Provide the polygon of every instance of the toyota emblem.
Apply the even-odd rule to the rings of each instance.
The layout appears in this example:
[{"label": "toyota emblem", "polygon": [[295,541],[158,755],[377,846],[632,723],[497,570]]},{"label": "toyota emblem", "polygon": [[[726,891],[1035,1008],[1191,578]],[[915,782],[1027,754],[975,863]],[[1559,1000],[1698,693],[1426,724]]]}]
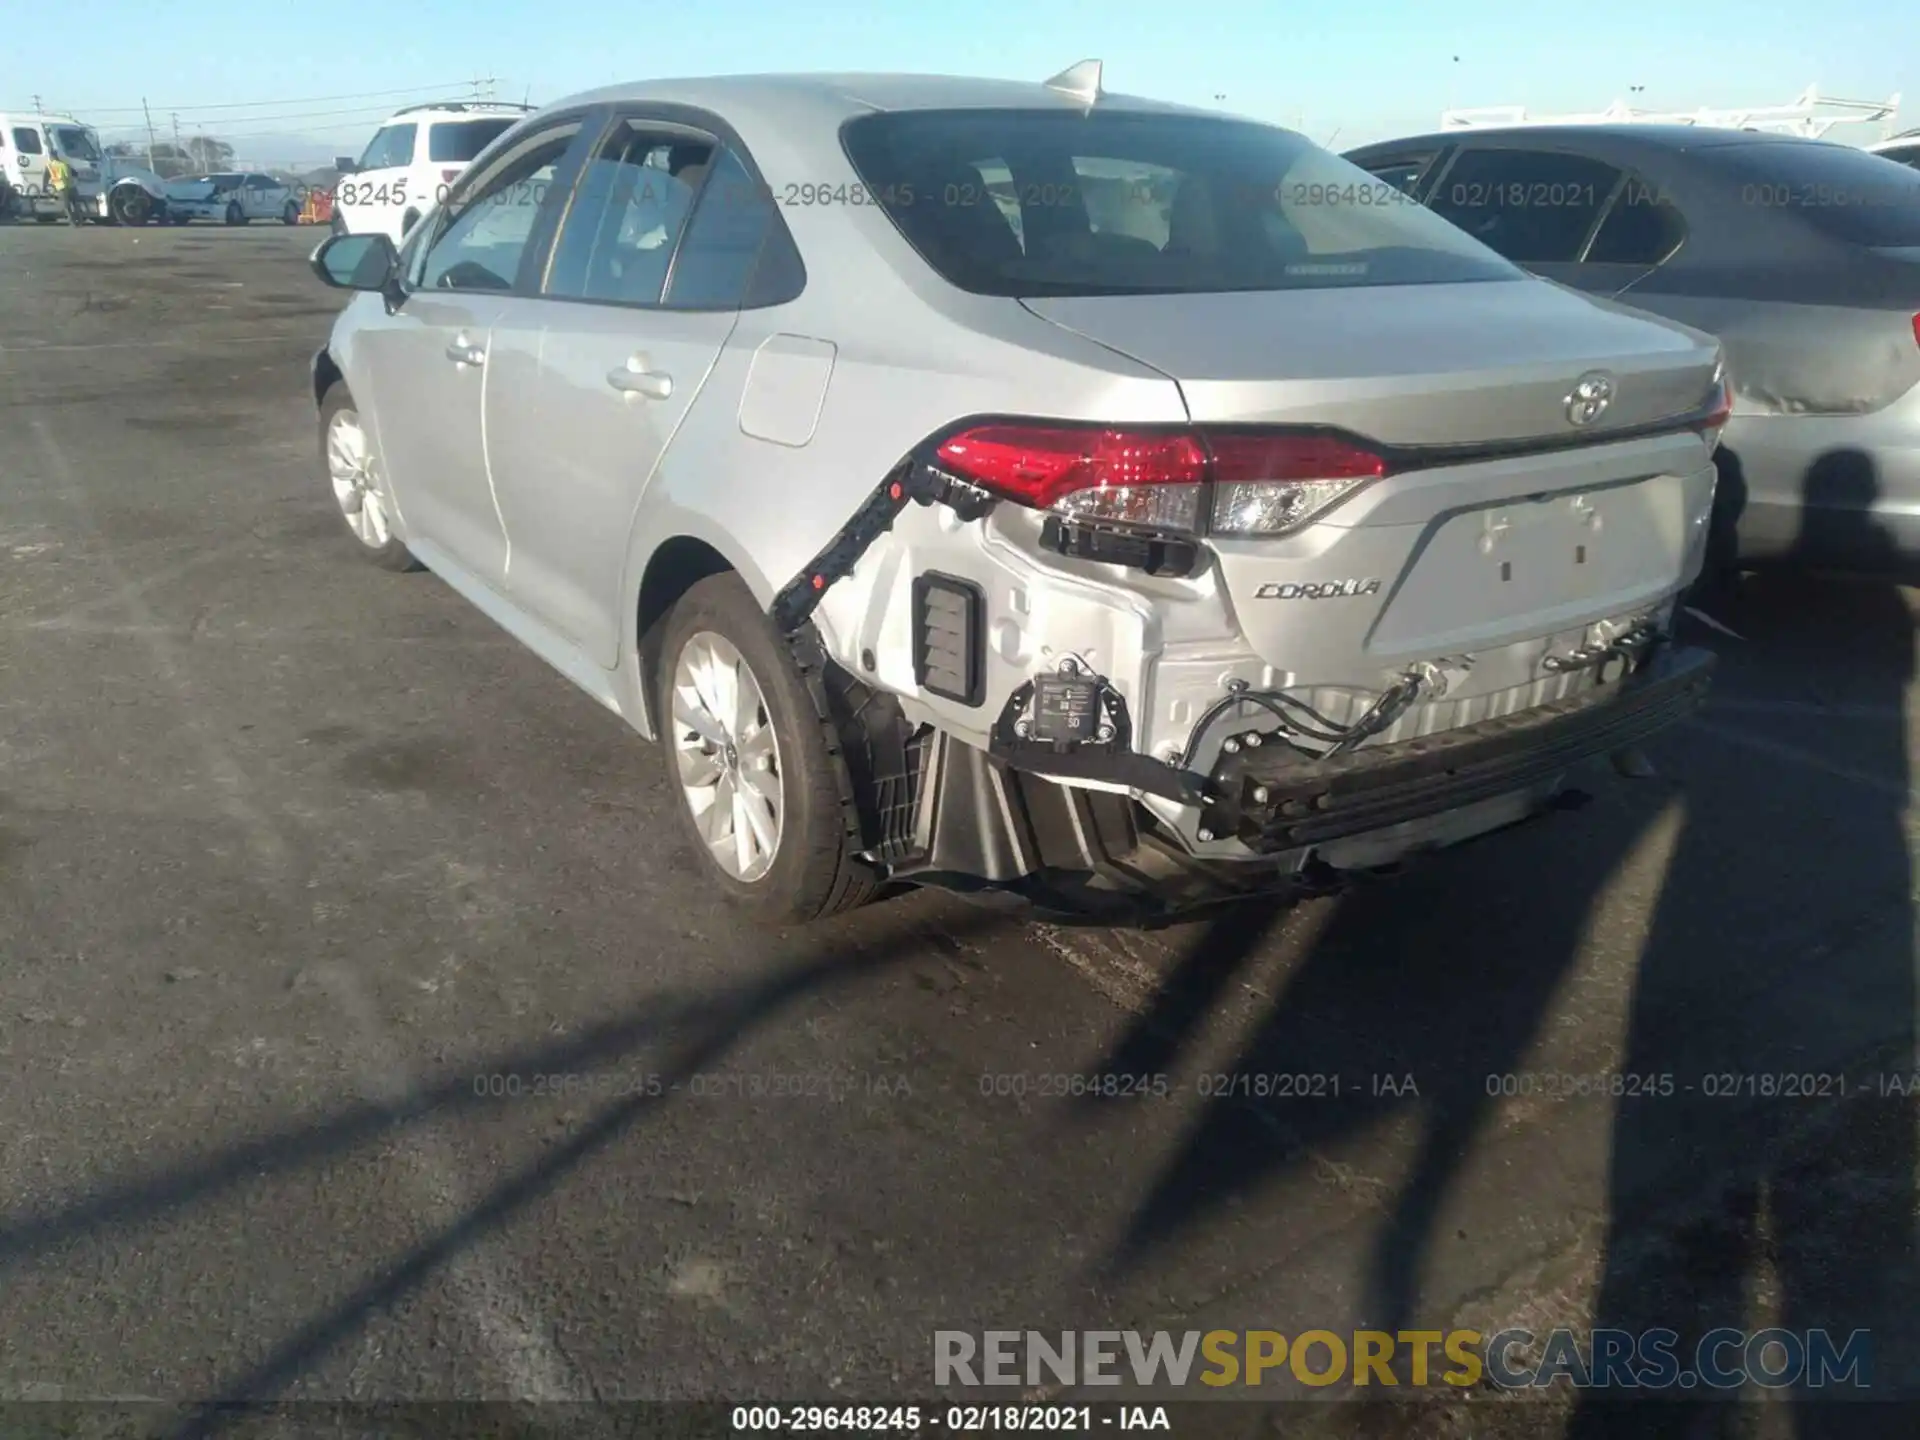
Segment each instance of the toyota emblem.
[{"label": "toyota emblem", "polygon": [[1592,371],[1580,376],[1565,401],[1565,412],[1570,423],[1576,426],[1586,426],[1595,422],[1610,406],[1614,392],[1613,380],[1606,372]]}]

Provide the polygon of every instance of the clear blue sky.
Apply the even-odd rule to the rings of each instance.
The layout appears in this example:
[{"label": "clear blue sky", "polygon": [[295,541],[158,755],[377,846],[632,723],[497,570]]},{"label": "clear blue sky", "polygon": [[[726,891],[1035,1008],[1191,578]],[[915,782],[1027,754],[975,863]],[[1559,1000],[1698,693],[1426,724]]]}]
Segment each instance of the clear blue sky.
[{"label": "clear blue sky", "polygon": [[[1448,104],[1523,104],[1539,109],[1594,109],[1640,85],[1634,103],[1664,108],[1787,102],[1810,82],[1831,93],[1873,100],[1908,91],[1903,123],[1920,125],[1920,13],[1911,0],[1836,0],[1766,9],[1733,0],[1615,0],[1598,10],[1526,0],[1369,0],[1310,6],[1211,0],[1182,4],[1060,0],[718,0],[558,7],[526,0],[332,0],[315,6],[279,0],[67,0],[57,8],[62,45],[32,44],[4,77],[0,107],[27,107],[34,95],[113,134],[140,128],[143,95],[164,139],[178,110],[182,135],[202,132],[233,140],[244,158],[267,164],[289,136],[337,153],[358,152],[385,111],[478,76],[495,75],[501,98],[546,100],[613,80],[770,70],[895,69],[1042,79],[1082,57],[1103,58],[1108,88],[1223,108],[1304,128],[1323,143],[1337,130],[1339,147],[1433,126]],[[557,25],[559,15],[592,18],[590,27]],[[1838,137],[1869,139],[1864,127],[1843,127]]]}]

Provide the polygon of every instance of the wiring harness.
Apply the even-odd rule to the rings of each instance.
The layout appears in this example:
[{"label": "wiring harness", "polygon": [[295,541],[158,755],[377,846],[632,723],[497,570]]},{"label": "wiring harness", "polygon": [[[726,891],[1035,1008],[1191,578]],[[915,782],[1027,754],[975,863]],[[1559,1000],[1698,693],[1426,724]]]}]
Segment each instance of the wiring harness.
[{"label": "wiring harness", "polygon": [[1231,684],[1227,695],[1210,706],[1197,723],[1175,765],[1182,770],[1189,768],[1208,732],[1220,717],[1236,705],[1251,704],[1268,712],[1280,725],[1279,741],[1312,760],[1342,756],[1390,727],[1416,702],[1429,683],[1426,676],[1410,671],[1380,694],[1357,720],[1348,726],[1338,723],[1297,697],[1282,691],[1255,691],[1243,681]]}]

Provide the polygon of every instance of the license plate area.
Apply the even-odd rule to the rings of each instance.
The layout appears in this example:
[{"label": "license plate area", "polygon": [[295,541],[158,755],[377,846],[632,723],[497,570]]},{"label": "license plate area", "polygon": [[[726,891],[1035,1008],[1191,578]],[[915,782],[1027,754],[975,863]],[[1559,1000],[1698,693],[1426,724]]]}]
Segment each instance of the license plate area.
[{"label": "license plate area", "polygon": [[1656,476],[1622,484],[1512,499],[1443,516],[1418,545],[1404,578],[1381,612],[1368,648],[1386,650],[1487,643],[1507,636],[1543,633],[1592,616],[1612,613],[1671,588],[1683,572],[1686,539],[1684,482],[1677,476]]}]

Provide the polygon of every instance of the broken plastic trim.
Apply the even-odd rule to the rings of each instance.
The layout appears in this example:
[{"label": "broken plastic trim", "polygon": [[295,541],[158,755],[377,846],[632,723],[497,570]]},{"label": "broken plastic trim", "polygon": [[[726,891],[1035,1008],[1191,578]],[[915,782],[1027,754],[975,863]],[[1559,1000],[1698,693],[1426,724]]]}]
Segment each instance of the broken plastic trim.
[{"label": "broken plastic trim", "polygon": [[807,567],[778,593],[770,610],[781,633],[791,635],[809,619],[827,590],[852,572],[868,549],[887,531],[909,503],[949,505],[963,520],[979,519],[999,502],[990,493],[926,464],[916,456],[902,461]]}]

